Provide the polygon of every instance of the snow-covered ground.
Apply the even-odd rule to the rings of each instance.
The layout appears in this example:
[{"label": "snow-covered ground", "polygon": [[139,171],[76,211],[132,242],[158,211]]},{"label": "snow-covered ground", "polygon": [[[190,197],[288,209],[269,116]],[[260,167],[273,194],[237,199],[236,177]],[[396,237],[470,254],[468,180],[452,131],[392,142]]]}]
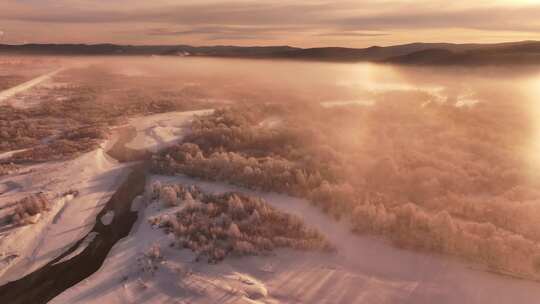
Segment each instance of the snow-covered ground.
[{"label": "snow-covered ground", "polygon": [[[17,227],[4,223],[0,228],[0,285],[29,273],[50,261],[90,231],[94,223],[96,215],[114,192],[127,172],[127,167],[118,163],[106,155],[102,147],[73,160],[34,165],[26,168],[17,173],[0,177],[0,184],[17,186],[14,190],[0,194],[0,217],[8,216],[13,209],[12,203],[37,192],[44,192],[53,198],[52,210],[43,213],[40,221],[36,224]],[[79,192],[78,196],[74,198],[61,196],[69,190],[75,190]]]},{"label": "snow-covered ground", "polygon": [[[108,156],[105,152],[118,139],[114,134],[111,139],[103,143],[100,148],[69,161],[40,164],[29,166],[14,174],[0,177],[0,219],[4,219],[0,226],[0,285],[17,279],[41,267],[56,257],[88,233],[94,224],[96,216],[117,188],[129,170],[127,165],[122,165]],[[202,115],[210,111],[194,111],[192,112],[174,112],[130,119],[130,123],[137,131],[137,137],[127,146],[137,149],[158,149],[177,141],[184,135],[187,123],[196,115]],[[43,191],[53,198],[52,210],[43,213],[39,223],[18,227],[5,222],[13,211],[13,203],[25,197]],[[76,190],[80,194],[75,198],[68,200],[60,195],[70,190]],[[107,214],[100,220],[105,224],[111,221],[115,214]],[[0,154],[0,157],[8,157],[16,151]]]},{"label": "snow-covered ground", "polygon": [[[472,269],[471,265],[443,257],[398,249],[379,239],[351,234],[345,223],[338,223],[304,200],[271,193],[259,193],[221,183],[211,183],[180,176],[173,177],[153,176],[148,185],[154,180],[174,183],[195,184],[209,192],[239,191],[260,196],[276,208],[302,217],[307,225],[319,229],[337,248],[337,253],[323,253],[277,250],[273,256],[228,258],[217,266],[195,261],[192,252],[169,247],[173,237],[152,226],[147,219],[160,214],[174,211],[164,209],[156,203],[150,205],[140,196],[132,205],[139,210],[139,217],[130,234],[114,246],[100,270],[55,298],[53,303],[378,303],[536,303],[540,297],[540,284],[531,281],[519,280]],[[80,196],[72,200],[59,200],[38,224],[0,232],[0,260],[10,259],[9,266],[0,268],[0,284],[30,272],[56,256],[87,233],[96,219],[96,215],[115,189],[126,172],[126,165],[119,165],[104,154],[106,146],[72,161],[32,166],[24,173],[0,178],[0,184],[8,182],[21,187],[0,196],[0,212],[2,205],[36,191],[56,193],[73,189],[80,191]],[[202,115],[209,111],[194,111],[161,114],[131,119],[129,124],[136,128],[137,136],[126,146],[138,149],[159,149],[181,139],[185,133],[187,124],[195,114]],[[107,214],[100,219],[104,224],[110,223],[115,214]],[[158,248],[163,259],[152,259],[150,254]],[[79,251],[74,252],[67,259],[84,249],[84,242]],[[267,125],[274,125],[277,121],[268,121]]]},{"label": "snow-covered ground", "polygon": [[[277,250],[275,256],[259,257],[229,258],[217,265],[209,265],[203,262],[194,262],[194,256],[188,251],[169,247],[172,237],[151,226],[149,218],[165,212],[156,202],[146,208],[142,197],[136,202],[140,209],[140,216],[130,235],[115,246],[100,270],[84,281],[55,298],[51,303],[345,303],[536,303],[540,297],[540,287],[538,283],[514,279],[471,269],[469,265],[441,257],[398,249],[381,240],[351,234],[344,223],[337,223],[304,200],[271,193],[259,193],[221,183],[211,183],[180,176],[176,177],[153,176],[152,180],[159,180],[163,183],[195,184],[209,192],[239,191],[260,196],[276,208],[302,217],[308,226],[317,228],[338,248],[336,253],[301,252],[292,250]],[[164,260],[151,262],[148,255],[158,245]],[[148,268],[148,264],[156,265],[158,269]]]},{"label": "snow-covered ground", "polygon": [[156,151],[179,141],[185,133],[185,130],[195,115],[203,115],[211,113],[212,110],[201,110],[199,111],[177,112],[172,112],[134,118],[130,119],[129,125],[135,128],[137,133],[136,137],[131,142],[127,143],[126,147],[134,149],[147,149],[151,151]]},{"label": "snow-covered ground", "polygon": [[283,120],[281,117],[275,116],[273,116],[266,119],[259,123],[259,127],[264,128],[270,129],[278,127],[283,124]]}]

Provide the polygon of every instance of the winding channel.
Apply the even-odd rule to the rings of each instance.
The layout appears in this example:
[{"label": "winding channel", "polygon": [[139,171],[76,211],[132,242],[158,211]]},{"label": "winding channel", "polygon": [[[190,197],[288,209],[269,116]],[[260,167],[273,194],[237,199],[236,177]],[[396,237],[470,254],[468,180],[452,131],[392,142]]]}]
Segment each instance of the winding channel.
[{"label": "winding channel", "polygon": [[[20,279],[6,284],[0,287],[0,303],[18,304],[29,303],[35,304],[46,303],[68,289],[91,275],[100,268],[113,246],[120,240],[129,234],[133,225],[137,219],[137,211],[130,211],[133,200],[144,192],[148,168],[149,152],[131,149],[124,146],[135,137],[136,133],[132,128],[119,129],[119,138],[111,149],[107,151],[108,155],[120,162],[135,162],[128,176],[106,204],[104,208],[97,214],[95,223],[91,231],[59,256],[41,268]],[[80,247],[89,234],[96,234],[96,236],[81,253],[65,261],[63,259],[68,257]],[[99,219],[109,211],[113,211],[115,215],[113,221],[110,225],[103,225]]]}]

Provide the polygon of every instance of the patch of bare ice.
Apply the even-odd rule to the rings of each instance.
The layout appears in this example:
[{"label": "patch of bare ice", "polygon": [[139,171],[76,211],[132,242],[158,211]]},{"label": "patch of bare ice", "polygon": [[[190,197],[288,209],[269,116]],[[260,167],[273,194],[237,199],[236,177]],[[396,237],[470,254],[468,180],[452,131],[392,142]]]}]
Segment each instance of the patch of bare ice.
[{"label": "patch of bare ice", "polygon": [[95,238],[98,234],[97,232],[91,232],[85,237],[77,249],[68,255],[64,257],[55,263],[56,264],[62,263],[69,260],[83,252],[88,246]]},{"label": "patch of bare ice", "polygon": [[111,210],[109,211],[101,217],[101,223],[106,226],[110,225],[114,219],[114,212],[115,211]]}]

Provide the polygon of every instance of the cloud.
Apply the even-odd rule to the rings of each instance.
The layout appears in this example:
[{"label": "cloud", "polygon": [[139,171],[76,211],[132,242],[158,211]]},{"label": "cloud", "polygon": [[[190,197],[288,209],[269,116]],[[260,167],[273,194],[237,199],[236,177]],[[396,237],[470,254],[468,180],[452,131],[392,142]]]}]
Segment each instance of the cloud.
[{"label": "cloud", "polygon": [[177,30],[168,28],[155,28],[151,29],[146,32],[147,35],[162,36],[194,35],[201,34],[240,34],[251,33],[255,34],[276,33],[280,32],[293,30],[297,30],[299,28],[291,27],[245,27],[223,26],[203,26],[201,27],[193,27],[186,29]]},{"label": "cloud", "polygon": [[224,2],[220,3],[212,3],[156,6],[149,8],[125,8],[120,9],[112,8],[98,8],[82,9],[67,5],[57,10],[44,11],[34,6],[19,6],[18,8],[0,12],[1,19],[31,22],[78,23],[98,23],[139,22],[185,24],[226,24],[230,25],[263,24],[277,24],[315,21],[320,18],[314,18],[313,14],[322,14],[336,7],[330,3],[310,4],[288,4]]},{"label": "cloud", "polygon": [[430,39],[446,40],[442,33],[451,31],[454,39],[462,37],[483,37],[512,33],[516,36],[537,33],[540,37],[540,5],[516,6],[502,0],[496,2],[456,0],[442,5],[440,0],[388,0],[382,1],[368,0],[362,1],[344,0],[284,0],[280,1],[258,0],[229,1],[209,0],[185,0],[181,2],[170,0],[156,0],[152,1],[134,0],[99,1],[95,0],[20,0],[16,1],[0,0],[0,18],[4,27],[10,24],[10,37],[18,34],[33,32],[32,36],[47,37],[58,37],[53,29],[65,28],[80,29],[81,42],[88,37],[104,40],[113,39],[123,41],[122,37],[132,42],[173,41],[179,37],[189,37],[189,42],[199,43],[208,40],[252,40],[256,43],[269,39],[281,39],[281,43],[294,44],[304,41],[319,44],[340,39],[346,44],[356,41],[372,41],[376,44],[382,42],[386,43],[406,38],[424,40],[417,33],[429,31]]},{"label": "cloud", "polygon": [[[293,25],[308,26],[318,29],[329,26],[356,30],[377,29],[405,29],[430,28],[466,28],[488,30],[540,31],[540,24],[537,17],[540,13],[540,5],[519,6],[515,7],[501,6],[456,8],[443,8],[433,5],[436,1],[421,1],[415,4],[399,2],[391,6],[388,2],[363,4],[345,1],[327,2],[302,1],[298,2],[285,1],[277,3],[273,2],[232,2],[190,3],[180,5],[162,4],[158,1],[152,6],[147,7],[113,6],[104,5],[81,8],[64,1],[60,1],[64,5],[57,4],[57,8],[46,8],[36,4],[15,6],[0,10],[0,19],[48,23],[113,23],[140,22],[183,25],[246,26],[281,25],[289,26]],[[45,4],[51,2],[44,0]]]},{"label": "cloud", "polygon": [[180,5],[160,4],[159,0],[154,6],[141,8],[117,7],[104,5],[85,9],[65,3],[57,8],[44,8],[32,3],[32,5],[20,5],[0,10],[0,19],[48,23],[115,23],[140,22],[198,26],[207,25],[223,26],[240,25],[258,26],[267,25],[293,25],[312,26],[315,30],[327,26],[332,26],[354,30],[379,29],[406,29],[429,28],[466,28],[488,30],[540,31],[540,24],[537,20],[540,13],[540,5],[516,7],[501,6],[483,7],[472,7],[457,9],[434,8],[422,2],[418,4],[408,4],[406,9],[399,3],[393,6],[377,4],[365,4],[368,9],[361,5],[348,2],[294,2],[298,4],[283,2],[278,4],[269,2],[225,2],[196,4],[190,3]]},{"label": "cloud", "polygon": [[343,19],[335,22],[340,26],[347,29],[355,29],[359,28],[376,30],[393,29],[415,29],[438,28],[463,28],[496,31],[540,31],[540,20],[536,17],[540,15],[540,4],[535,6],[512,8],[506,7],[478,8],[457,10],[421,11],[412,11],[383,13],[374,15],[354,17]]},{"label": "cloud", "polygon": [[316,34],[316,36],[327,37],[375,37],[388,36],[392,34],[388,33],[381,33],[367,32],[347,31],[333,31],[335,32],[330,32],[320,33]]},{"label": "cloud", "polygon": [[218,40],[224,40],[228,39],[235,40],[254,40],[263,38],[266,39],[274,39],[280,35],[284,35],[290,32],[297,32],[303,30],[297,27],[267,27],[225,26],[205,26],[197,27],[198,26],[177,30],[178,29],[162,28],[153,28],[146,31],[144,35],[153,36],[169,36],[176,37],[204,35],[206,39],[211,41]]}]

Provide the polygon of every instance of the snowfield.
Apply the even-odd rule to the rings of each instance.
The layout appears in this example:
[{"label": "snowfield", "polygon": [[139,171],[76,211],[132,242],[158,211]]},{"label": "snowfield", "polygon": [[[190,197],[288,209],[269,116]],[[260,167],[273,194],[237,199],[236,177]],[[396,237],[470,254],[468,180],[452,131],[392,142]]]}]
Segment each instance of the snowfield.
[{"label": "snowfield", "polygon": [[[130,164],[120,164],[105,153],[118,139],[118,135],[114,132],[112,137],[103,143],[99,149],[92,151],[72,160],[26,166],[21,171],[0,177],[0,250],[0,285],[16,280],[40,268],[58,256],[87,234],[93,227],[97,215],[127,175]],[[137,135],[127,146],[139,149],[159,149],[180,140],[185,132],[186,125],[194,115],[202,115],[210,111],[176,112],[131,119],[129,125],[136,129]],[[19,226],[10,223],[10,216],[14,208],[13,203],[23,198],[39,192],[45,192],[52,200],[51,210],[39,214],[39,220],[35,224]],[[87,238],[77,250],[60,261],[64,261],[83,251],[87,243],[91,242],[91,238]],[[111,224],[115,213],[108,213],[99,220],[105,225]],[[77,197],[61,195],[70,190],[78,191]],[[2,158],[8,157],[17,151],[2,153]]]},{"label": "snowfield", "polygon": [[[37,224],[16,227],[3,223],[0,230],[0,285],[19,278],[39,268],[57,256],[74,243],[87,234],[94,224],[96,214],[100,211],[103,204],[108,200],[127,172],[127,166],[119,164],[104,153],[104,148],[87,153],[76,159],[62,162],[56,162],[34,165],[26,168],[21,172],[14,174],[0,177],[0,185],[17,185],[16,189],[0,195],[0,217],[6,217],[12,209],[9,204],[35,193],[44,192],[53,197],[53,209],[43,213],[41,218]],[[75,190],[79,192],[79,196],[67,198],[60,195],[70,190]]]},{"label": "snowfield", "polygon": [[[120,164],[105,153],[118,139],[118,135],[114,135],[99,148],[72,160],[40,164],[28,166],[19,172],[0,177],[0,285],[16,280],[40,268],[58,256],[77,241],[84,237],[91,229],[95,222],[96,216],[129,172],[129,164]],[[137,132],[136,138],[126,146],[138,149],[158,149],[182,139],[186,125],[194,115],[202,115],[212,110],[207,111],[177,112],[155,115],[131,119],[129,125],[135,128]],[[25,197],[40,192],[46,192],[52,199],[52,210],[41,213],[39,220],[36,224],[21,226],[11,225],[9,218],[14,207],[13,203]],[[79,191],[77,197],[62,197],[61,194],[71,190]],[[104,224],[110,223],[115,214],[108,214],[100,219]],[[0,158],[7,158],[18,150],[1,154]],[[79,248],[78,253],[85,248]]]},{"label": "snowfield", "polygon": [[[533,303],[540,297],[538,283],[491,274],[481,270],[474,270],[475,266],[438,256],[398,249],[379,239],[352,234],[345,223],[337,223],[305,200],[272,193],[259,193],[221,183],[212,183],[181,176],[173,177],[153,176],[148,185],[157,179],[164,183],[180,183],[200,186],[203,190],[216,193],[235,191],[260,196],[277,209],[302,217],[306,224],[322,232],[337,249],[336,253],[303,252],[286,249],[277,250],[273,256],[230,258],[215,266],[196,261],[193,252],[168,247],[173,237],[150,225],[148,218],[178,209],[164,209],[156,203],[149,205],[142,196],[136,199],[132,205],[139,210],[139,217],[129,236],[115,245],[100,270],[54,299],[51,303],[305,303]],[[121,165],[107,157],[104,150],[114,142],[113,138],[101,148],[72,161],[32,166],[22,174],[0,178],[0,184],[18,184],[19,189],[0,195],[0,206],[35,191],[57,193],[71,189],[78,189],[81,195],[71,200],[60,199],[38,224],[0,232],[0,245],[3,263],[9,262],[1,271],[0,282],[5,283],[29,273],[49,261],[86,234],[92,225],[101,206],[110,196],[126,173],[128,165]],[[137,129],[137,135],[127,147],[157,149],[181,139],[186,125],[195,114],[202,115],[209,111],[161,114],[132,119],[129,124]],[[149,254],[158,247],[162,260],[153,260]],[[100,221],[108,223],[115,214],[109,214]],[[84,241],[82,246],[66,260],[84,249]]]},{"label": "snowfield", "polygon": [[[307,225],[318,229],[338,248],[336,253],[318,253],[289,250],[277,250],[275,256],[230,258],[217,265],[210,265],[203,262],[194,262],[194,255],[189,251],[169,247],[172,237],[151,226],[148,219],[159,214],[176,211],[164,209],[155,202],[144,209],[145,203],[142,197],[138,198],[139,218],[129,237],[116,244],[101,269],[90,277],[54,299],[52,303],[268,303],[497,303],[536,303],[540,296],[540,289],[535,282],[517,280],[473,269],[471,265],[441,257],[398,249],[381,240],[351,234],[343,223],[337,223],[304,200],[271,193],[259,193],[220,183],[205,182],[181,176],[175,177],[153,176],[150,182],[157,180],[163,183],[181,183],[185,185],[196,185],[211,193],[237,191],[260,196],[273,206],[283,211],[297,215],[304,219]],[[158,247],[163,260],[151,262],[148,253]]]},{"label": "snowfield", "polygon": [[135,129],[137,133],[135,138],[130,142],[126,144],[126,147],[134,149],[147,149],[154,152],[162,149],[179,141],[185,133],[185,128],[189,127],[189,125],[194,115],[202,115],[209,114],[214,110],[202,110],[198,111],[178,112],[173,112],[153,115],[134,118],[130,119],[129,125]]},{"label": "snowfield", "polygon": [[[156,203],[149,205],[141,196],[132,205],[139,210],[139,217],[129,236],[115,245],[100,270],[54,299],[51,303],[314,303],[533,303],[540,298],[538,283],[491,274],[464,263],[439,256],[398,249],[379,239],[352,234],[345,223],[337,223],[305,200],[271,193],[260,193],[220,183],[212,183],[181,176],[174,177],[154,176],[147,182],[178,183],[200,186],[205,191],[216,193],[238,191],[262,197],[269,203],[280,210],[300,216],[307,224],[323,233],[337,249],[336,253],[303,252],[286,249],[277,250],[274,256],[230,258],[215,266],[196,261],[193,252],[168,247],[173,237],[150,225],[148,218],[178,209],[164,209]],[[0,250],[4,264],[0,271],[0,284],[22,277],[43,265],[88,233],[102,204],[106,202],[127,172],[128,165],[120,165],[103,153],[115,140],[111,139],[100,148],[72,161],[36,165],[17,175],[9,175],[0,179],[0,184],[17,184],[19,189],[0,195],[0,207],[37,190],[56,194],[72,189],[80,190],[80,195],[70,200],[62,198],[55,201],[53,210],[44,214],[44,218],[37,224],[1,231]],[[131,119],[129,125],[136,128],[137,135],[127,146],[131,148],[157,150],[181,139],[185,133],[187,123],[196,115],[205,115],[208,111],[167,113]],[[115,214],[107,214],[101,221],[105,224],[110,223]],[[156,250],[163,259],[155,260],[148,254]],[[84,250],[84,241],[82,246],[67,259]],[[279,122],[270,121],[269,126]]]}]

